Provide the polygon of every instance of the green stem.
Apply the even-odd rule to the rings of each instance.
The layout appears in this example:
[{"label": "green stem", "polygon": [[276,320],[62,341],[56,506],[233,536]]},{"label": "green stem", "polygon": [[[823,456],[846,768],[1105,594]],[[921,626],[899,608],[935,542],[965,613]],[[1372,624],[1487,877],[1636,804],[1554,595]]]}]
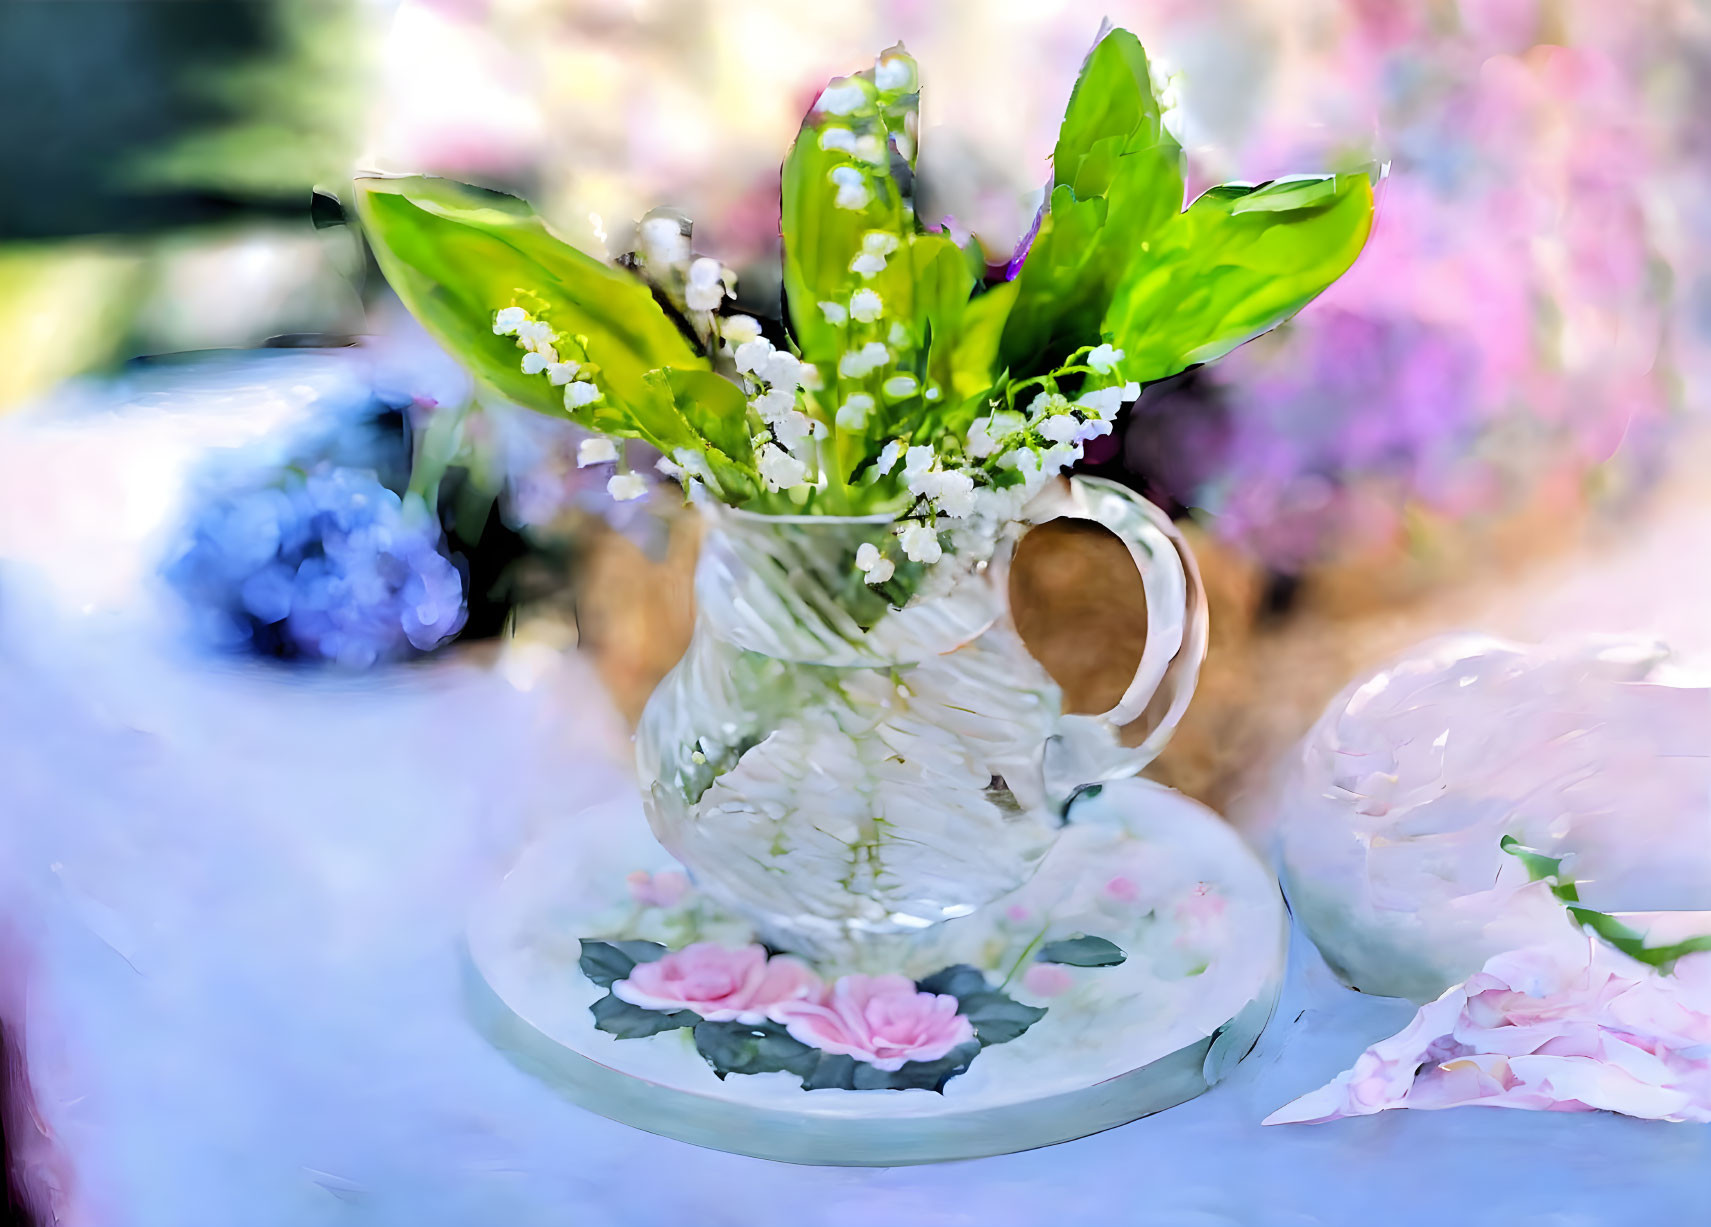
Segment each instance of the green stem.
[{"label": "green stem", "polygon": [[1047,931],[1047,927],[1043,927],[1024,949],[999,986],[999,991],[1003,991],[1008,986],[1031,956],[1035,953],[1042,944]]}]

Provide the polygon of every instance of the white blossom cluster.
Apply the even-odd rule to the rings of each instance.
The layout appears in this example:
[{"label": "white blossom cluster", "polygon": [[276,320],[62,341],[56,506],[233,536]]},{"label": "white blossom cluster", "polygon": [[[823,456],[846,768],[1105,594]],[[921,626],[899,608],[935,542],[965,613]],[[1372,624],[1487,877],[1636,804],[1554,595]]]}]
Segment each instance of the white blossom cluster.
[{"label": "white blossom cluster", "polygon": [[645,219],[638,228],[640,269],[651,282],[662,289],[682,307],[706,338],[708,314],[717,311],[723,302],[734,297],[736,280],[734,272],[710,257],[694,257],[689,234],[677,218],[656,215]]},{"label": "white blossom cluster", "polygon": [[[1086,442],[1110,433],[1120,406],[1139,395],[1139,384],[1127,381],[1084,391],[1073,401],[1052,389],[1036,393],[1025,410],[995,408],[971,424],[959,459],[947,466],[932,446],[889,441],[873,466],[880,474],[889,474],[901,460],[903,482],[915,501],[895,527],[898,544],[906,558],[926,565],[939,561],[945,551],[941,533],[947,535],[951,551],[972,561],[989,556],[1005,526],[1021,518],[1023,509],[1048,480],[1080,459]],[[856,564],[871,585],[884,583],[895,574],[895,562],[880,547],[864,545],[857,553]],[[1100,377],[1115,376],[1124,352],[1107,344],[1092,348],[1084,364]]]},{"label": "white blossom cluster", "polygon": [[[871,81],[859,76],[835,79],[821,92],[814,109],[830,121],[819,131],[818,148],[846,154],[852,162],[832,167],[827,176],[835,188],[834,207],[857,211],[867,208],[873,199],[876,173],[885,173],[889,160],[888,144],[907,160],[913,161],[915,135],[909,125],[887,132],[879,117],[882,107],[900,100],[918,86],[914,62],[902,55],[888,55],[877,61]],[[868,277],[883,268],[883,256],[889,252],[866,249],[852,261],[852,271]]]},{"label": "white blossom cluster", "polygon": [[[538,319],[522,307],[510,306],[496,312],[493,328],[495,335],[514,336],[525,351],[520,366],[525,375],[544,375],[553,386],[563,386],[564,407],[571,413],[600,401],[602,394],[585,364],[557,352],[563,340],[546,322]],[[611,439],[595,436],[579,444],[577,463],[579,468],[602,463],[615,463],[620,457]],[[608,493],[619,502],[641,498],[648,491],[645,479],[631,471],[613,474],[607,484]]]},{"label": "white blossom cluster", "polygon": [[749,404],[765,427],[754,439],[757,470],[769,491],[790,490],[807,484],[815,459],[815,442],[828,434],[825,423],[810,417],[799,408],[798,393],[809,380],[806,372],[811,369],[789,352],[777,349],[763,337],[757,336],[735,347],[733,359],[750,395]]}]

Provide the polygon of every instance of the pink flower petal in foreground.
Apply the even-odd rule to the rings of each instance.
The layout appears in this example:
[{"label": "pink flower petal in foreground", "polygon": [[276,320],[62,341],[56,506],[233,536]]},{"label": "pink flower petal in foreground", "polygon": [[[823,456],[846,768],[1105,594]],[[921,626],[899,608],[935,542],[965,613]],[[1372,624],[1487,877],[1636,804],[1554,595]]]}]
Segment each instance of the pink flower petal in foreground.
[{"label": "pink flower petal in foreground", "polygon": [[1654,1120],[1711,1122],[1711,952],[1686,956],[1665,976],[1595,940],[1576,940],[1497,955],[1479,972],[1423,1007],[1404,1031],[1367,1049],[1352,1068],[1327,1085],[1273,1112],[1263,1123],[1315,1123],[1398,1108],[1436,1109],[1468,1105],[1559,1111],[1607,1110]]},{"label": "pink flower petal in foreground", "polygon": [[797,1041],[833,1054],[848,1055],[886,1071],[895,1071],[908,1061],[935,1061],[975,1037],[971,1022],[959,1012],[956,997],[918,991],[914,983],[902,975],[869,976],[852,973],[839,979],[830,993],[820,1000],[791,1000],[776,1006],[769,1012]]},{"label": "pink flower petal in foreground", "polygon": [[754,1025],[766,1020],[768,1009],[790,999],[817,996],[822,989],[818,977],[801,961],[784,955],[769,958],[762,946],[751,944],[735,950],[702,941],[635,967],[628,978],[612,984],[613,995],[640,1008],[662,1011],[691,1010],[709,1022],[734,1021]]}]

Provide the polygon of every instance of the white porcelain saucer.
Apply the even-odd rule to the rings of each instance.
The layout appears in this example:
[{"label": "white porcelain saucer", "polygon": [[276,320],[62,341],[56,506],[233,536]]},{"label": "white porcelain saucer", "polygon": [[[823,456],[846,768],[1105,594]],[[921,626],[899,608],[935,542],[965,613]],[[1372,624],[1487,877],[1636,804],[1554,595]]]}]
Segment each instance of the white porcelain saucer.
[{"label": "white porcelain saucer", "polygon": [[[582,938],[655,940],[675,948],[697,939],[739,945],[752,939],[746,923],[715,911],[693,893],[669,910],[637,903],[629,880],[636,871],[659,872],[675,866],[648,834],[638,803],[618,803],[582,812],[552,836],[533,845],[478,910],[468,934],[470,1001],[475,1020],[495,1045],[581,1106],[645,1130],[708,1147],[795,1163],[888,1166],[975,1157],[1028,1149],[1096,1133],[1189,1100],[1213,1085],[1251,1050],[1271,1013],[1283,977],[1288,919],[1274,879],[1233,830],[1200,804],[1146,781],[1121,781],[1078,801],[1059,840],[1031,882],[991,906],[822,973],[898,971],[916,978],[956,962],[980,966],[1013,997],[1047,1012],[1019,1038],[986,1048],[942,1089],[806,1090],[788,1073],[715,1075],[684,1029],[622,1040],[595,1028],[589,1006],[605,994],[579,968]],[[1125,952],[1123,964],[1029,974],[1029,952],[1047,941],[1083,934],[1105,937]]]}]

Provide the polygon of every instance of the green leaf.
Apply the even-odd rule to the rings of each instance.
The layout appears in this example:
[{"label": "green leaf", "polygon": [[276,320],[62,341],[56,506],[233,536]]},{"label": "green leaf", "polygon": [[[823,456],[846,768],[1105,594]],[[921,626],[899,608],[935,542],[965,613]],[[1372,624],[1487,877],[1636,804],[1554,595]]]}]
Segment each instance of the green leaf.
[{"label": "green leaf", "polygon": [[1104,938],[1086,935],[1049,942],[1043,945],[1036,954],[1036,962],[1091,968],[1116,966],[1126,961],[1126,955],[1116,944]]},{"label": "green leaf", "polygon": [[1019,300],[1003,334],[999,358],[1012,373],[1024,377],[1055,368],[1072,350],[1095,341],[1118,281],[1147,242],[1181,213],[1184,190],[1181,148],[1164,126],[1145,51],[1129,31],[1113,30],[1092,51],[1074,88],[1053,154],[1053,191],[1021,271]]},{"label": "green leaf", "polygon": [[968,994],[960,997],[960,1012],[969,1019],[982,1046],[1008,1042],[1020,1036],[1047,1013],[1045,1008],[1025,1005],[996,990]]},{"label": "green leaf", "polygon": [[917,981],[919,991],[953,995],[959,999],[959,1012],[969,1019],[982,1046],[1007,1042],[1018,1037],[1047,1013],[1044,1008],[1028,1006],[1016,1001],[1001,991],[989,988],[985,974],[968,964],[956,964]]},{"label": "green leaf", "polygon": [[749,453],[751,434],[748,421],[748,406],[742,391],[732,382],[708,370],[689,370],[667,368],[649,374],[650,382],[663,383],[678,412],[693,430],[715,446],[726,457],[744,456]]},{"label": "green leaf", "polygon": [[694,1038],[697,1049],[721,1079],[730,1073],[751,1074],[770,1072],[788,1072],[804,1078],[811,1074],[822,1058],[822,1053],[792,1038],[784,1027],[771,1022],[754,1025],[731,1022],[702,1021],[694,1027]]},{"label": "green leaf", "polygon": [[1249,187],[1228,185],[1210,190],[1141,249],[1116,288],[1102,329],[1125,354],[1124,374],[1145,384],[1224,354],[1293,314],[1345,272],[1364,246],[1372,221],[1372,185],[1366,176],[1358,174]]},{"label": "green leaf", "polygon": [[1672,974],[1676,961],[1689,954],[1711,950],[1711,935],[1700,935],[1667,945],[1654,947],[1646,945],[1645,936],[1609,914],[1578,906],[1569,906],[1567,910],[1574,921],[1629,957],[1657,968],[1662,974]]},{"label": "green leaf", "polygon": [[666,368],[650,372],[645,378],[648,397],[637,405],[634,417],[648,431],[657,434],[680,434],[697,441],[692,445],[707,461],[713,492],[725,502],[741,505],[758,491],[752,458],[747,401],[736,384],[710,371]]},{"label": "green leaf", "polygon": [[440,343],[507,398],[547,414],[566,417],[561,391],[544,378],[520,373],[521,352],[512,338],[492,334],[493,313],[514,303],[540,313],[562,336],[585,336],[588,358],[598,366],[603,400],[575,414],[576,420],[606,433],[643,438],[666,451],[696,442],[679,431],[664,434],[635,422],[630,413],[647,398],[646,375],[657,368],[704,369],[708,365],[638,278],[581,252],[555,235],[524,201],[446,180],[411,177],[358,179],[355,185],[357,211],[383,272],[404,303]]},{"label": "green leaf", "polygon": [[980,397],[1000,381],[1003,372],[997,367],[1000,342],[1010,314],[1015,306],[1020,288],[1019,282],[1011,281],[998,284],[971,299],[962,316],[960,333],[951,357],[951,385],[958,399],[965,401]]},{"label": "green leaf", "polygon": [[1137,38],[1124,29],[1111,30],[1091,52],[1074,87],[1053,153],[1054,183],[1072,187],[1081,199],[1106,193],[1116,181],[1115,161],[1125,154],[1144,153],[1156,159],[1156,174],[1175,177],[1177,192],[1159,221],[1181,208],[1181,155],[1179,146],[1164,127],[1145,52]]},{"label": "green leaf", "polygon": [[821,1054],[814,1068],[803,1079],[803,1088],[807,1090],[828,1089],[856,1090],[857,1069],[870,1068],[846,1055]]},{"label": "green leaf", "polygon": [[1499,842],[1502,850],[1520,860],[1527,870],[1530,881],[1545,881],[1554,897],[1568,905],[1566,910],[1571,921],[1629,957],[1657,968],[1662,974],[1671,974],[1677,961],[1686,955],[1711,950],[1711,934],[1696,936],[1663,946],[1647,946],[1644,935],[1608,913],[1580,906],[1577,883],[1563,876],[1561,867],[1565,858],[1554,858],[1525,847],[1514,836],[1504,835]]},{"label": "green leaf", "polygon": [[622,1039],[647,1037],[665,1031],[695,1026],[702,1021],[693,1011],[661,1012],[640,1008],[609,993],[592,1004],[589,1010],[594,1018],[596,1028]]},{"label": "green leaf", "polygon": [[926,1089],[941,1093],[945,1084],[953,1077],[965,1072],[980,1050],[979,1043],[969,1043],[958,1047],[939,1060],[930,1062],[906,1062],[896,1071],[887,1071],[845,1055],[819,1054],[818,1064],[803,1078],[803,1089],[885,1090]]},{"label": "green leaf", "polygon": [[966,995],[988,991],[989,987],[984,973],[968,964],[957,964],[945,968],[917,981],[918,991],[954,996],[960,998]]},{"label": "green leaf", "polygon": [[963,330],[963,323],[976,282],[963,252],[947,234],[916,235],[909,245],[912,283],[912,333],[928,343],[927,380],[943,389],[954,388],[955,355]]},{"label": "green leaf", "polygon": [[[734,1022],[699,1022],[694,1029],[695,1045],[717,1075],[789,1072],[801,1078],[804,1089],[927,1089],[940,1092],[951,1077],[964,1073],[985,1042],[1001,1042],[1018,1034],[1042,1013],[1017,1004],[1002,995],[985,989],[985,975],[969,965],[955,965],[917,983],[923,991],[944,992],[957,988],[973,996],[989,1031],[1003,1038],[966,1043],[934,1062],[907,1062],[895,1071],[882,1070],[847,1055],[826,1053],[796,1040],[779,1024],[768,1022],[753,1026]],[[1015,1008],[1009,1011],[989,999],[1000,999]],[[981,1024],[971,1017],[978,1034]],[[1023,1019],[1016,1011],[1032,1015]]]},{"label": "green leaf", "polygon": [[610,944],[638,964],[657,961],[669,952],[667,947],[657,942],[638,940],[620,940]]},{"label": "green leaf", "polygon": [[1552,858],[1525,847],[1514,836],[1506,835],[1500,839],[1500,849],[1519,859],[1528,872],[1530,881],[1545,881],[1549,883],[1553,894],[1563,902],[1578,903],[1578,892],[1574,882],[1562,879],[1561,867],[1565,858]]},{"label": "green leaf", "polygon": [[1004,325],[997,360],[1014,374],[1027,375],[1056,367],[1064,355],[1096,333],[1099,314],[1105,303],[1093,301],[1107,271],[1098,262],[1099,240],[1107,219],[1109,203],[1103,198],[1078,199],[1069,185],[1055,187],[1024,264],[1016,278],[1016,297]]},{"label": "green leaf", "polygon": [[579,965],[584,975],[600,987],[609,987],[614,982],[628,978],[637,963],[654,961],[666,954],[666,948],[656,943],[635,941],[611,942],[584,938],[580,944],[581,950]]},{"label": "green leaf", "polygon": [[[784,161],[781,183],[781,232],[783,243],[783,281],[792,331],[804,358],[817,363],[835,362],[844,349],[842,326],[829,325],[818,305],[822,300],[846,303],[857,281],[849,263],[861,251],[863,236],[870,230],[885,231],[906,242],[914,228],[904,188],[890,167],[865,163],[845,150],[820,148],[821,134],[829,127],[848,129],[858,135],[887,140],[889,120],[872,103],[854,115],[832,116],[810,111]],[[841,168],[861,171],[868,191],[867,203],[859,209],[838,206],[839,190],[832,177]],[[872,91],[871,71],[848,78]]]}]

